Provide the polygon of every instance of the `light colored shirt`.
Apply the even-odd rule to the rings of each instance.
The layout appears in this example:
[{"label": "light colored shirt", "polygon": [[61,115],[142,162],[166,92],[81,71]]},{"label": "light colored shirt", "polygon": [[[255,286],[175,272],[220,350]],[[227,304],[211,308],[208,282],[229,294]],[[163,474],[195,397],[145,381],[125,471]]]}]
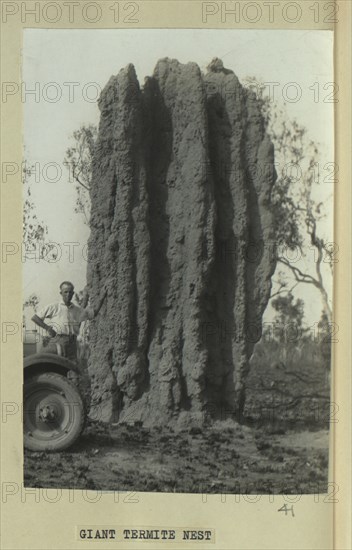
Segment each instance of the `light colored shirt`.
[{"label": "light colored shirt", "polygon": [[46,319],[50,319],[50,324],[57,333],[63,335],[74,335],[78,337],[81,323],[87,320],[90,320],[94,318],[94,312],[92,308],[88,307],[84,309],[72,303],[72,301],[68,307],[64,302],[59,302],[61,303],[50,304],[35,314],[44,321]]}]

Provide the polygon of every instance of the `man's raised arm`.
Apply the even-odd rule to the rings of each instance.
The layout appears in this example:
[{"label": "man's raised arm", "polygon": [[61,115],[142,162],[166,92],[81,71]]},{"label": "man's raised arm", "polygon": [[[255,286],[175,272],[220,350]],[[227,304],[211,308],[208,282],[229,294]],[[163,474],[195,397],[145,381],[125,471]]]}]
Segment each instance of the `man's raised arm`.
[{"label": "man's raised arm", "polygon": [[99,297],[98,303],[94,306],[92,308],[94,313],[94,317],[96,317],[98,314],[100,310],[107,295],[107,287],[105,286],[102,290]]},{"label": "man's raised arm", "polygon": [[[105,285],[100,294],[97,304],[93,306],[93,305],[85,307],[83,309],[85,313],[84,312],[83,320],[87,319],[91,320],[95,318],[98,314],[102,306],[107,295],[107,288]],[[89,298],[87,290],[85,288],[84,294],[84,298],[82,302],[87,303]]]}]

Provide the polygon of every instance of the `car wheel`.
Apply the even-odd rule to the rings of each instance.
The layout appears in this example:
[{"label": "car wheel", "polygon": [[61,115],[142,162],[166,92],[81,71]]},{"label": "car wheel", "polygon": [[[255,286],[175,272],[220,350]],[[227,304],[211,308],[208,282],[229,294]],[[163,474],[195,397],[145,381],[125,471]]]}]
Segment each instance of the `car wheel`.
[{"label": "car wheel", "polygon": [[82,431],[85,417],[83,401],[76,387],[64,376],[54,373],[42,373],[25,379],[24,388],[24,410],[23,414],[24,430],[24,446],[28,449],[35,451],[59,451],[67,448],[74,443]]}]

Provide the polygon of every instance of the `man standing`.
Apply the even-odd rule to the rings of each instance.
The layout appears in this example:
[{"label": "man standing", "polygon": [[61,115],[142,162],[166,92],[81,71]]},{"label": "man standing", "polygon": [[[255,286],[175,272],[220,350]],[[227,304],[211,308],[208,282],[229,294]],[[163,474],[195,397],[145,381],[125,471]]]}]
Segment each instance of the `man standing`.
[{"label": "man standing", "polygon": [[[77,357],[77,337],[79,333],[80,326],[83,321],[93,319],[99,312],[108,291],[104,288],[96,308],[90,307],[82,308],[72,303],[72,299],[74,294],[74,287],[72,283],[68,281],[64,281],[60,286],[61,302],[48,305],[42,309],[32,317],[32,321],[38,326],[47,331],[50,336],[50,341],[46,347],[46,351],[56,353],[57,345],[60,345],[63,355],[70,360],[76,361]],[[45,319],[51,319],[51,325],[45,323]],[[88,302],[86,297],[85,302]]]}]

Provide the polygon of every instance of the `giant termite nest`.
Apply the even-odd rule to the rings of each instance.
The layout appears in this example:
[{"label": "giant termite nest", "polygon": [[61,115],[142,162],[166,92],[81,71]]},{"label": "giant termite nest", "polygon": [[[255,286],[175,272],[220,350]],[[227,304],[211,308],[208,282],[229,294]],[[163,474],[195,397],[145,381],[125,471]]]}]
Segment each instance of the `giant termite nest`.
[{"label": "giant termite nest", "polygon": [[270,197],[275,177],[273,146],[266,133],[260,107],[255,95],[242,87],[234,73],[224,68],[220,59],[213,60],[205,75],[195,63],[181,64],[177,60],[163,59],[157,63],[153,76],[147,79],[141,89],[133,65],[129,65],[110,79],[102,93],[99,103],[101,114],[99,133],[93,165],[91,227],[89,246],[88,279],[92,300],[96,300],[103,285],[108,284],[108,298],[90,329],[91,352],[89,369],[92,385],[91,414],[105,421],[121,419],[159,424],[174,418],[204,418],[207,414],[218,417],[225,409],[239,415],[242,409],[248,364],[255,342],[259,338],[262,316],[268,301],[275,262],[265,243],[274,241]]}]

